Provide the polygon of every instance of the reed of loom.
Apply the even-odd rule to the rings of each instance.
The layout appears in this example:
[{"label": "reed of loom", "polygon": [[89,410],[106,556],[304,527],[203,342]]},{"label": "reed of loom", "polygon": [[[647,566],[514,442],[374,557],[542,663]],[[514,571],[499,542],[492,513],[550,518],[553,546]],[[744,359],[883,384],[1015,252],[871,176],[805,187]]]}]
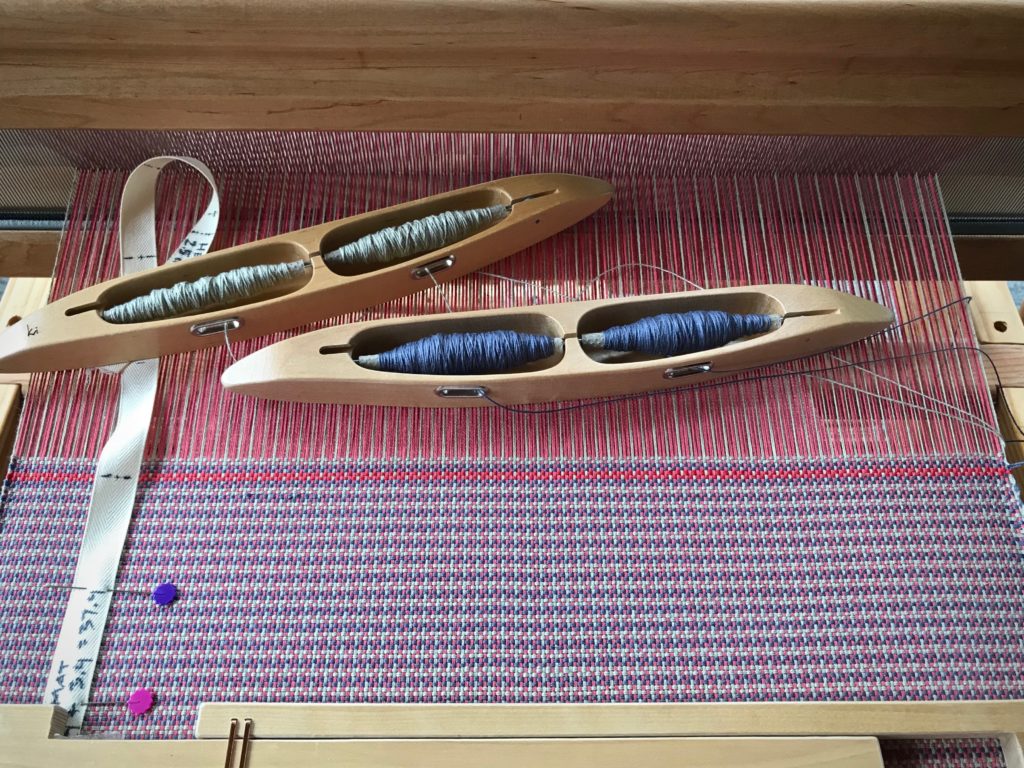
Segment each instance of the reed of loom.
[{"label": "reed of loom", "polygon": [[[314,331],[265,347],[229,368],[221,378],[225,388],[238,393],[283,400],[422,407],[480,407],[616,396],[704,383],[736,371],[744,371],[837,348],[883,329],[893,321],[892,311],[878,304],[828,289],[799,285],[774,285],[663,294],[622,299],[537,305],[526,309],[487,310],[351,324]],[[411,374],[368,370],[357,362],[360,357],[434,334],[488,332],[497,330],[543,335],[561,341],[556,353],[509,373],[490,373],[477,375]],[[638,354],[616,363],[604,362],[582,343],[588,333],[664,313],[708,310],[779,318],[780,327],[762,335],[722,347],[664,358]],[[487,398],[472,394],[478,387],[486,390]],[[451,390],[470,391],[462,396],[445,394]]]},{"label": "reed of loom", "polygon": [[[49,304],[45,308],[10,323],[0,338],[0,371],[9,373],[98,366],[222,345],[226,332],[216,330],[229,322],[231,338],[239,341],[379,304],[463,276],[568,227],[604,204],[611,197],[612,187],[602,180],[564,174],[531,174],[475,185],[279,235],[103,282]],[[354,242],[385,229],[455,211],[485,210],[490,206],[509,208],[497,221],[451,244],[382,263],[331,259],[332,255]],[[213,275],[237,273],[241,268],[298,267],[251,295],[236,289],[230,301],[169,316],[126,322],[111,312],[150,292],[166,290]]]},{"label": "reed of loom", "polygon": [[[118,2],[112,8],[55,0],[42,4],[7,0],[2,47],[13,52],[0,79],[0,128],[471,130],[591,131],[1013,136],[1024,135],[1024,109],[1017,74],[1024,64],[1024,11],[1012,2],[880,2],[680,3],[672,6],[616,0],[582,6],[512,2],[499,10],[486,3],[269,3],[255,10],[237,1],[205,6]],[[693,705],[397,706],[214,704],[203,707],[196,740],[169,742],[61,739],[63,713],[47,706],[0,706],[0,743],[7,762],[16,765],[101,764],[129,761],[162,766],[240,764],[251,754],[261,765],[302,766],[327,761],[345,765],[562,766],[687,763],[706,765],[881,765],[874,736],[1001,737],[1008,767],[1023,766],[1024,703],[1017,701],[949,701],[945,702],[773,703]],[[1003,280],[1022,277],[1014,262],[997,257],[1019,243],[964,244],[960,258],[965,275],[993,282],[968,282],[979,336],[1003,370],[1002,409],[1024,423],[1024,329]],[[9,284],[2,307],[5,319],[23,316],[45,295],[55,244],[50,236],[4,233],[0,239],[0,271],[27,279]],[[17,421],[21,377],[5,377],[0,388],[1,432],[8,443]],[[248,717],[259,740],[241,737]],[[275,66],[253,68],[252,51]]]}]

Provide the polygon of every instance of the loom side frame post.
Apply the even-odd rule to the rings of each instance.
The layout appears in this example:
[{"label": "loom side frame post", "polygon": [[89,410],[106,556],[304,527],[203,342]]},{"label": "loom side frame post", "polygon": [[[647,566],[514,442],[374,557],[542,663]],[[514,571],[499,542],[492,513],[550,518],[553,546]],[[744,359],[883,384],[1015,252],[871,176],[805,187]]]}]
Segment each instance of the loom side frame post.
[{"label": "loom side frame post", "polygon": [[[33,276],[22,276],[9,279],[0,298],[0,329],[33,312],[46,304],[52,283],[52,278],[35,275],[34,271],[41,271],[47,267],[42,266],[37,270],[32,269],[33,264],[24,261],[13,264],[15,268],[21,263],[25,272],[32,272]],[[30,374],[0,374],[0,477],[5,476],[15,440],[24,394],[30,380]],[[36,253],[33,244],[38,242],[39,238],[30,238],[24,242],[24,248],[13,248],[17,259],[29,258]],[[7,257],[11,253],[6,249],[15,240],[0,237],[0,266],[9,267]],[[45,263],[48,252],[44,252],[38,255]],[[34,232],[25,232],[26,236],[41,234]]]},{"label": "loom side frame post", "polygon": [[1006,768],[1024,768],[1024,745],[1024,732],[1006,734],[1000,739],[1000,743]]},{"label": "loom side frame post", "polygon": [[1018,308],[1013,300],[1006,281],[969,281],[964,281],[965,293],[973,298],[969,306],[972,320],[977,338],[982,344],[1024,344],[1024,323],[1021,319]]},{"label": "loom side frame post", "polygon": [[[1024,426],[1024,322],[1021,317],[1021,309],[1016,306],[1006,281],[964,281],[965,292],[973,297],[970,306],[971,318],[979,344],[992,359],[999,372],[998,381],[988,365],[987,371],[1001,433],[1007,442],[1005,451],[1008,463],[1013,464],[1024,462],[1024,442],[1012,442],[1024,440],[1024,433],[1017,427]],[[1013,471],[1018,484],[1024,489],[1024,466]]]},{"label": "loom side frame post", "polygon": [[11,278],[30,277],[49,278],[53,271],[62,234],[61,230],[0,230],[0,275]]}]

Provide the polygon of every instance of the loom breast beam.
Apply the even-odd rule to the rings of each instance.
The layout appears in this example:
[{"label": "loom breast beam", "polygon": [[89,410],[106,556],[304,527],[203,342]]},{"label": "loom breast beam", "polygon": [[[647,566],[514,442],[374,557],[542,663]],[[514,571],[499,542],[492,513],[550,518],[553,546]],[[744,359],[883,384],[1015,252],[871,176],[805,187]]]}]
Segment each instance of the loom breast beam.
[{"label": "loom breast beam", "polygon": [[[235,363],[221,376],[224,387],[236,393],[278,400],[420,407],[493,407],[480,391],[501,404],[525,404],[621,395],[697,384],[733,372],[807,356],[852,343],[891,324],[894,314],[885,306],[831,289],[800,285],[765,285],[606,300],[427,316],[346,325],[303,334],[269,346]],[[509,330],[534,337],[547,336],[556,339],[547,356],[503,373],[452,375],[390,372],[366,368],[365,361],[407,343],[439,334],[479,334]],[[630,353],[609,354],[582,346],[581,337],[664,313],[705,312],[710,310],[776,316],[767,331],[709,350],[667,357]]]},{"label": "loom breast beam", "polygon": [[[372,306],[433,287],[432,274],[439,283],[458,278],[521,250],[560,231],[594,212],[610,199],[613,187],[599,179],[563,174],[533,174],[502,179],[291,232],[98,284],[59,300],[17,322],[0,334],[0,373],[28,372],[99,366],[195,350],[224,343],[223,328],[229,328],[232,341],[255,337]],[[219,308],[193,311],[162,319],[125,322],[114,315],[131,300],[184,284],[190,289],[199,281],[231,271],[244,277],[249,290],[257,293],[243,298],[229,292]],[[430,218],[434,225],[419,241],[432,241],[459,229],[443,219],[446,212],[500,208],[507,209],[477,223],[481,228],[454,243],[422,253],[405,254],[416,242],[401,225]],[[382,264],[361,256],[345,261],[351,244],[387,228],[396,228],[386,244],[400,254],[398,261]],[[175,303],[188,300],[175,287]],[[207,293],[220,287],[206,286]]]}]

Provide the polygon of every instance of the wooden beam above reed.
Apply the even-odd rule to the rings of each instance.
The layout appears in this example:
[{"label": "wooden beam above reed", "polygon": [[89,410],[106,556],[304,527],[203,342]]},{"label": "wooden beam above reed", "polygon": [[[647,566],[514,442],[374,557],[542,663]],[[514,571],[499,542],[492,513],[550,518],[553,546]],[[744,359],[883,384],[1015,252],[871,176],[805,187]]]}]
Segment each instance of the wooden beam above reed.
[{"label": "wooden beam above reed", "polygon": [[997,0],[775,0],[679,0],[586,0],[577,4],[520,0],[344,0],[226,0],[174,3],[146,0],[82,3],[75,0],[0,0],[0,128],[468,130],[501,131],[1023,135],[1024,113],[1020,85],[1024,64],[1024,4]]}]

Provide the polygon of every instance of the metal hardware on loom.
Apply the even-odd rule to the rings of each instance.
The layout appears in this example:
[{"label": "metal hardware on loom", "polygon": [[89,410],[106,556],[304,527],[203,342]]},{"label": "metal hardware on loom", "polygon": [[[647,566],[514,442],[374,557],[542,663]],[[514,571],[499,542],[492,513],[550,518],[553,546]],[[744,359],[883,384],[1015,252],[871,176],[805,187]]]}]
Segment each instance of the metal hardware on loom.
[{"label": "metal hardware on loom", "polygon": [[664,371],[663,376],[666,379],[675,379],[693,375],[701,374],[710,372],[713,367],[713,363],[707,362],[684,366],[669,368]]},{"label": "metal hardware on loom", "polygon": [[229,725],[224,768],[247,768],[254,725],[253,718],[244,718],[244,730],[240,737],[241,741],[237,765],[234,761],[239,722],[237,718],[232,718]]},{"label": "metal hardware on loom", "polygon": [[198,323],[191,326],[190,332],[199,337],[225,333],[229,331],[236,330],[241,327],[243,323],[240,317],[232,317],[219,320],[202,323]]},{"label": "metal hardware on loom", "polygon": [[124,707],[128,709],[131,714],[136,716],[144,714],[150,710],[156,702],[156,698],[152,691],[146,688],[138,688],[129,697],[127,701],[122,702],[108,701],[87,701],[85,706],[96,707]]},{"label": "metal hardware on loom", "polygon": [[103,593],[143,595],[151,597],[154,603],[161,606],[169,605],[177,599],[178,593],[176,586],[168,581],[158,585],[151,590],[128,589],[120,588],[98,589],[74,585],[45,584],[41,587],[45,589],[66,591],[74,590]]},{"label": "metal hardware on loom", "polygon": [[[215,345],[224,330],[232,330],[232,339],[240,341],[380,304],[425,289],[422,278],[453,280],[534,244],[593,213],[611,198],[612,187],[600,179],[566,174],[534,174],[501,179],[338,220],[207,254],[200,264],[186,259],[96,285],[58,300],[15,323],[0,334],[0,372],[38,371],[100,366],[199,349]],[[218,306],[196,309],[213,296]]]},{"label": "metal hardware on loom", "polygon": [[431,263],[413,268],[411,272],[413,278],[417,279],[421,279],[429,277],[432,279],[436,274],[454,266],[456,258],[451,254]]},{"label": "metal hardware on loom", "polygon": [[436,388],[435,392],[439,397],[452,398],[480,398],[488,396],[486,387],[467,387],[441,386]]},{"label": "metal hardware on loom", "polygon": [[[738,368],[746,369],[815,354],[853,342],[892,324],[894,314],[884,306],[830,289],[797,285],[767,285],[568,303],[365,322],[314,331],[265,347],[227,368],[221,382],[230,391],[278,400],[428,407],[476,407],[495,404],[520,404],[605,397],[677,387],[680,376],[697,383]],[[651,326],[661,334],[681,328],[700,329],[698,344],[652,343]],[[618,352],[602,350],[605,329],[613,329],[637,351]],[[457,384],[451,376],[473,375],[470,383]],[[667,356],[646,354],[658,350],[678,353]],[[749,332],[755,335],[729,345]],[[653,326],[646,319],[661,317]]]}]

